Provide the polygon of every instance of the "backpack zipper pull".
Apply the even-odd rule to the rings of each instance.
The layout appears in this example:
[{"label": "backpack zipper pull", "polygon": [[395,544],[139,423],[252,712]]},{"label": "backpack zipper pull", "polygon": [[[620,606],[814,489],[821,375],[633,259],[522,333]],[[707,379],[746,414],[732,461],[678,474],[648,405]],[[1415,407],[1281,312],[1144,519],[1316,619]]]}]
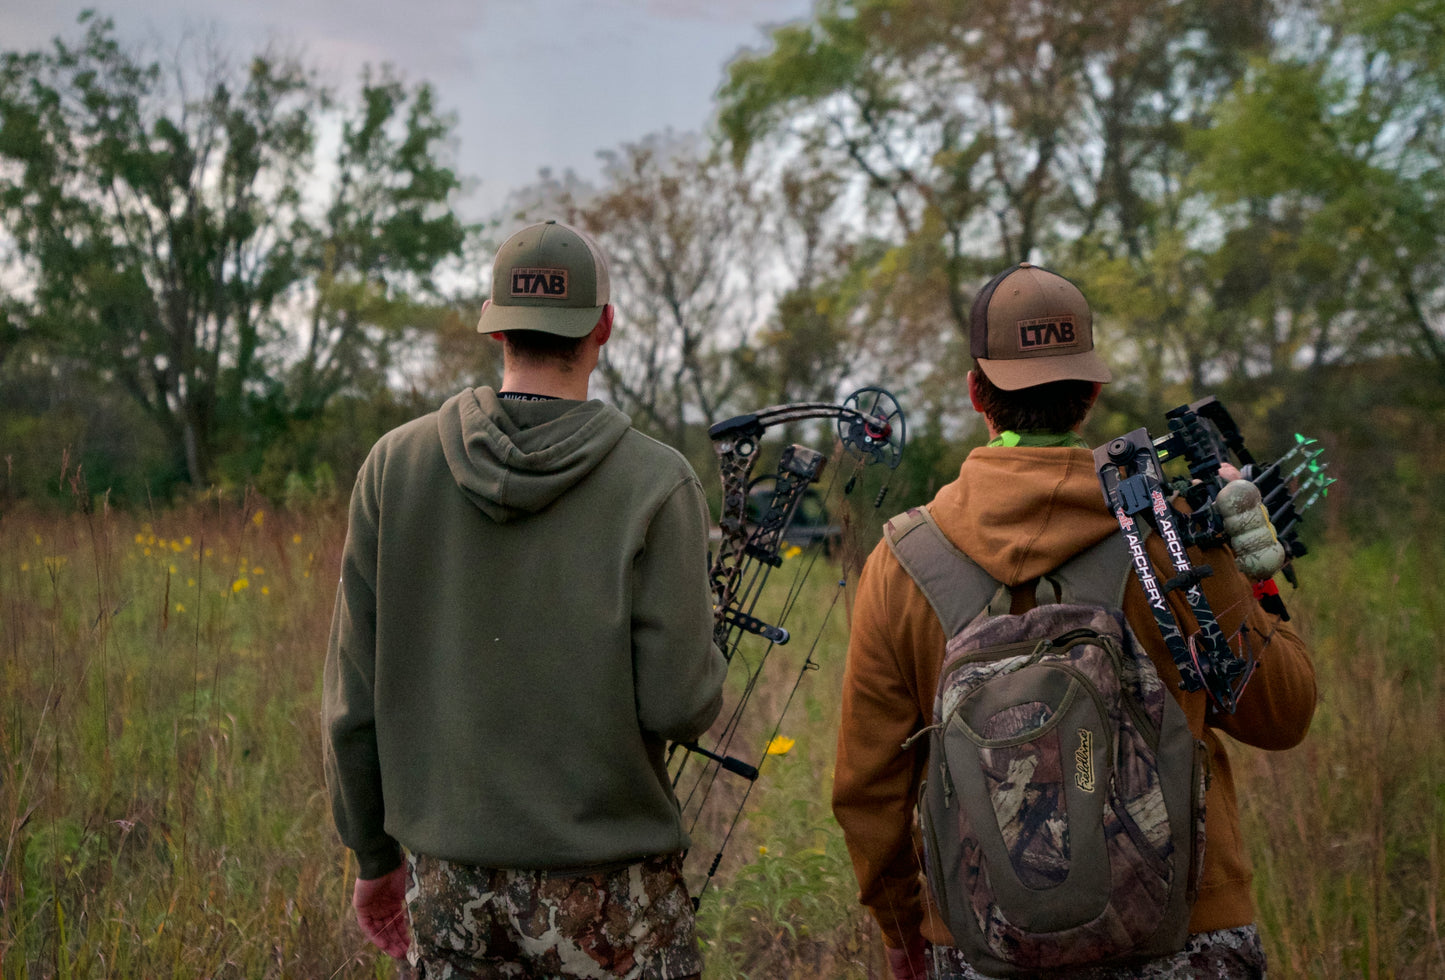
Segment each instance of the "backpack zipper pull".
[{"label": "backpack zipper pull", "polygon": [[907,750],[918,740],[930,732],[943,727],[941,722],[932,725],[924,727],[910,736],[902,742],[900,748],[903,750]]}]

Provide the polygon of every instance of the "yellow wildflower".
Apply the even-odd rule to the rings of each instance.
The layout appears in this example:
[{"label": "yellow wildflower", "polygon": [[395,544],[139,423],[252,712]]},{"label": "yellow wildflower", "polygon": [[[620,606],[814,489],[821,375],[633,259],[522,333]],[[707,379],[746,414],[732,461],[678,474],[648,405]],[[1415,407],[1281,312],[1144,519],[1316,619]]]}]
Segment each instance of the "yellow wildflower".
[{"label": "yellow wildflower", "polygon": [[269,595],[270,593],[269,587],[263,585],[260,590],[263,595]]},{"label": "yellow wildflower", "polygon": [[20,563],[20,571],[25,572],[30,570],[30,564],[28,561]]},{"label": "yellow wildflower", "polygon": [[243,577],[233,581],[231,588],[233,593],[238,593],[249,587],[249,580]]},{"label": "yellow wildflower", "polygon": [[768,848],[764,845],[760,845],[758,848],[758,854],[761,856],[766,856],[768,853]]},{"label": "yellow wildflower", "polygon": [[257,566],[251,569],[251,574],[258,576],[264,575],[264,568]]},{"label": "yellow wildflower", "polygon": [[134,542],[138,544],[143,544],[145,540],[145,536],[141,533],[137,533],[134,537]]},{"label": "yellow wildflower", "polygon": [[265,511],[259,510],[252,516],[252,522],[255,526],[260,527],[263,525]]},{"label": "yellow wildflower", "polygon": [[802,548],[796,545],[791,545],[782,551],[782,557],[785,559],[791,559],[801,554]]},{"label": "yellow wildflower", "polygon": [[293,544],[298,544],[302,543],[302,535],[299,533],[293,533],[292,540]]},{"label": "yellow wildflower", "polygon": [[171,550],[178,553],[181,552],[186,545],[178,540],[173,540],[170,544]]},{"label": "yellow wildflower", "polygon": [[783,755],[788,753],[795,745],[795,740],[786,736],[778,735],[769,742],[766,752],[769,755]]},{"label": "yellow wildflower", "polygon": [[174,608],[176,613],[185,613],[185,606],[180,603],[176,603]]},{"label": "yellow wildflower", "polygon": [[183,542],[184,546],[189,547],[192,543],[192,537],[188,535],[184,537]]}]

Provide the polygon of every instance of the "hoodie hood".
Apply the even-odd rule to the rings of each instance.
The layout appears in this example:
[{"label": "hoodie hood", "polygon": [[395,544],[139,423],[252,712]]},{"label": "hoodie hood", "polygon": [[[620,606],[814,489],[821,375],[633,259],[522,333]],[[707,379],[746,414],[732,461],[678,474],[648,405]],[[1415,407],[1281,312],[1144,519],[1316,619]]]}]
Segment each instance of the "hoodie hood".
[{"label": "hoodie hood", "polygon": [[1079,448],[982,447],[971,452],[960,469],[959,478],[940,490],[929,511],[946,536],[997,581],[1013,586],[1047,573],[1075,554],[1120,530],[1105,504],[1091,450]]},{"label": "hoodie hood", "polygon": [[524,401],[500,400],[492,388],[466,389],[444,403],[438,413],[438,430],[448,467],[459,488],[488,516],[500,524],[545,508],[590,473],[605,458],[630,427],[630,418],[620,411],[597,400],[583,402],[572,400]]}]

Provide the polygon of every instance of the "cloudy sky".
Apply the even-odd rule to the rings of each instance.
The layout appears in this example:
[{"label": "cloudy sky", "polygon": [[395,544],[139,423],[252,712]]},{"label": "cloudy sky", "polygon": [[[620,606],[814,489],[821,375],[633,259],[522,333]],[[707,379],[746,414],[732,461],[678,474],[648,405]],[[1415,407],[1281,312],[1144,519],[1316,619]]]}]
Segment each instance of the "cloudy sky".
[{"label": "cloudy sky", "polygon": [[249,53],[273,40],[297,45],[330,82],[349,88],[363,64],[390,62],[410,81],[431,80],[443,105],[458,116],[458,170],[479,181],[466,210],[478,214],[499,205],[509,191],[532,181],[542,167],[589,176],[596,172],[596,152],[666,130],[697,132],[709,123],[712,96],[724,77],[724,65],[741,50],[765,46],[767,27],[807,16],[812,0],[202,0],[0,0],[0,49],[39,48],[59,34],[78,38],[76,16],[88,6],[113,19],[121,36],[137,40],[176,39],[186,32],[216,33],[239,53]]}]

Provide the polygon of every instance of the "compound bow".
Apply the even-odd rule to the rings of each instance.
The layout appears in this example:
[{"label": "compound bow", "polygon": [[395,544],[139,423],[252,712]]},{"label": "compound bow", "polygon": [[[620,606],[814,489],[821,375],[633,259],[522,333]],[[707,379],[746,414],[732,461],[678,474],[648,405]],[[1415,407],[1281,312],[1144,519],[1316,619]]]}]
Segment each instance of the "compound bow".
[{"label": "compound bow", "polygon": [[[1204,688],[1219,710],[1232,712],[1256,665],[1252,657],[1234,655],[1199,584],[1213,572],[1209,565],[1193,566],[1185,549],[1189,546],[1211,547],[1228,539],[1214,501],[1226,483],[1219,472],[1233,454],[1242,476],[1256,486],[1285,555],[1284,574],[1291,585],[1298,585],[1291,561],[1307,551],[1298,535],[1300,518],[1306,510],[1324,496],[1334,480],[1327,477],[1315,441],[1296,434],[1294,447],[1273,464],[1259,464],[1247,449],[1237,425],[1222,404],[1212,396],[1165,413],[1170,434],[1153,439],[1145,428],[1138,429],[1093,450],[1104,496],[1126,538],[1137,574],[1186,691]],[[1160,584],[1144,551],[1141,521],[1162,535],[1175,574]],[[1199,627],[1196,633],[1185,637],[1164,598],[1166,592],[1182,589]],[[1272,578],[1255,584],[1255,595],[1268,610],[1289,618]],[[1188,475],[1170,481],[1162,465],[1177,458],[1187,463]],[[1176,498],[1189,505],[1183,513],[1172,507]]]},{"label": "compound bow", "polygon": [[[669,771],[695,838],[699,820],[720,773],[727,772],[743,778],[740,796],[700,886],[692,889],[695,904],[712,881],[762,765],[781,730],[782,720],[804,675],[818,666],[812,656],[827,620],[826,614],[755,764],[733,754],[733,744],[771,651],[792,639],[784,623],[819,552],[798,572],[778,615],[765,622],[757,612],[771,570],[781,566],[787,535],[808,492],[821,480],[828,457],[816,450],[795,443],[782,450],[775,477],[751,478],[763,435],[772,428],[815,419],[836,420],[838,442],[854,464],[845,479],[840,468],[833,481],[846,495],[854,489],[861,467],[881,463],[891,471],[898,467],[906,438],[906,420],[894,396],[882,388],[864,387],[839,404],[811,402],[773,406],[718,422],[708,430],[718,460],[722,486],[719,543],[709,569],[715,616],[714,640],[729,662],[730,672],[743,671],[741,694],[708,735],[707,743],[674,743],[669,754]],[[772,489],[764,506],[749,514],[751,493],[771,478]],[[757,657],[738,656],[746,638],[757,637],[764,645]],[[886,479],[874,500],[874,509],[881,506],[890,485]],[[831,613],[847,582],[842,576],[827,613]],[[705,763],[693,768],[686,788],[682,781],[694,756]]]}]

